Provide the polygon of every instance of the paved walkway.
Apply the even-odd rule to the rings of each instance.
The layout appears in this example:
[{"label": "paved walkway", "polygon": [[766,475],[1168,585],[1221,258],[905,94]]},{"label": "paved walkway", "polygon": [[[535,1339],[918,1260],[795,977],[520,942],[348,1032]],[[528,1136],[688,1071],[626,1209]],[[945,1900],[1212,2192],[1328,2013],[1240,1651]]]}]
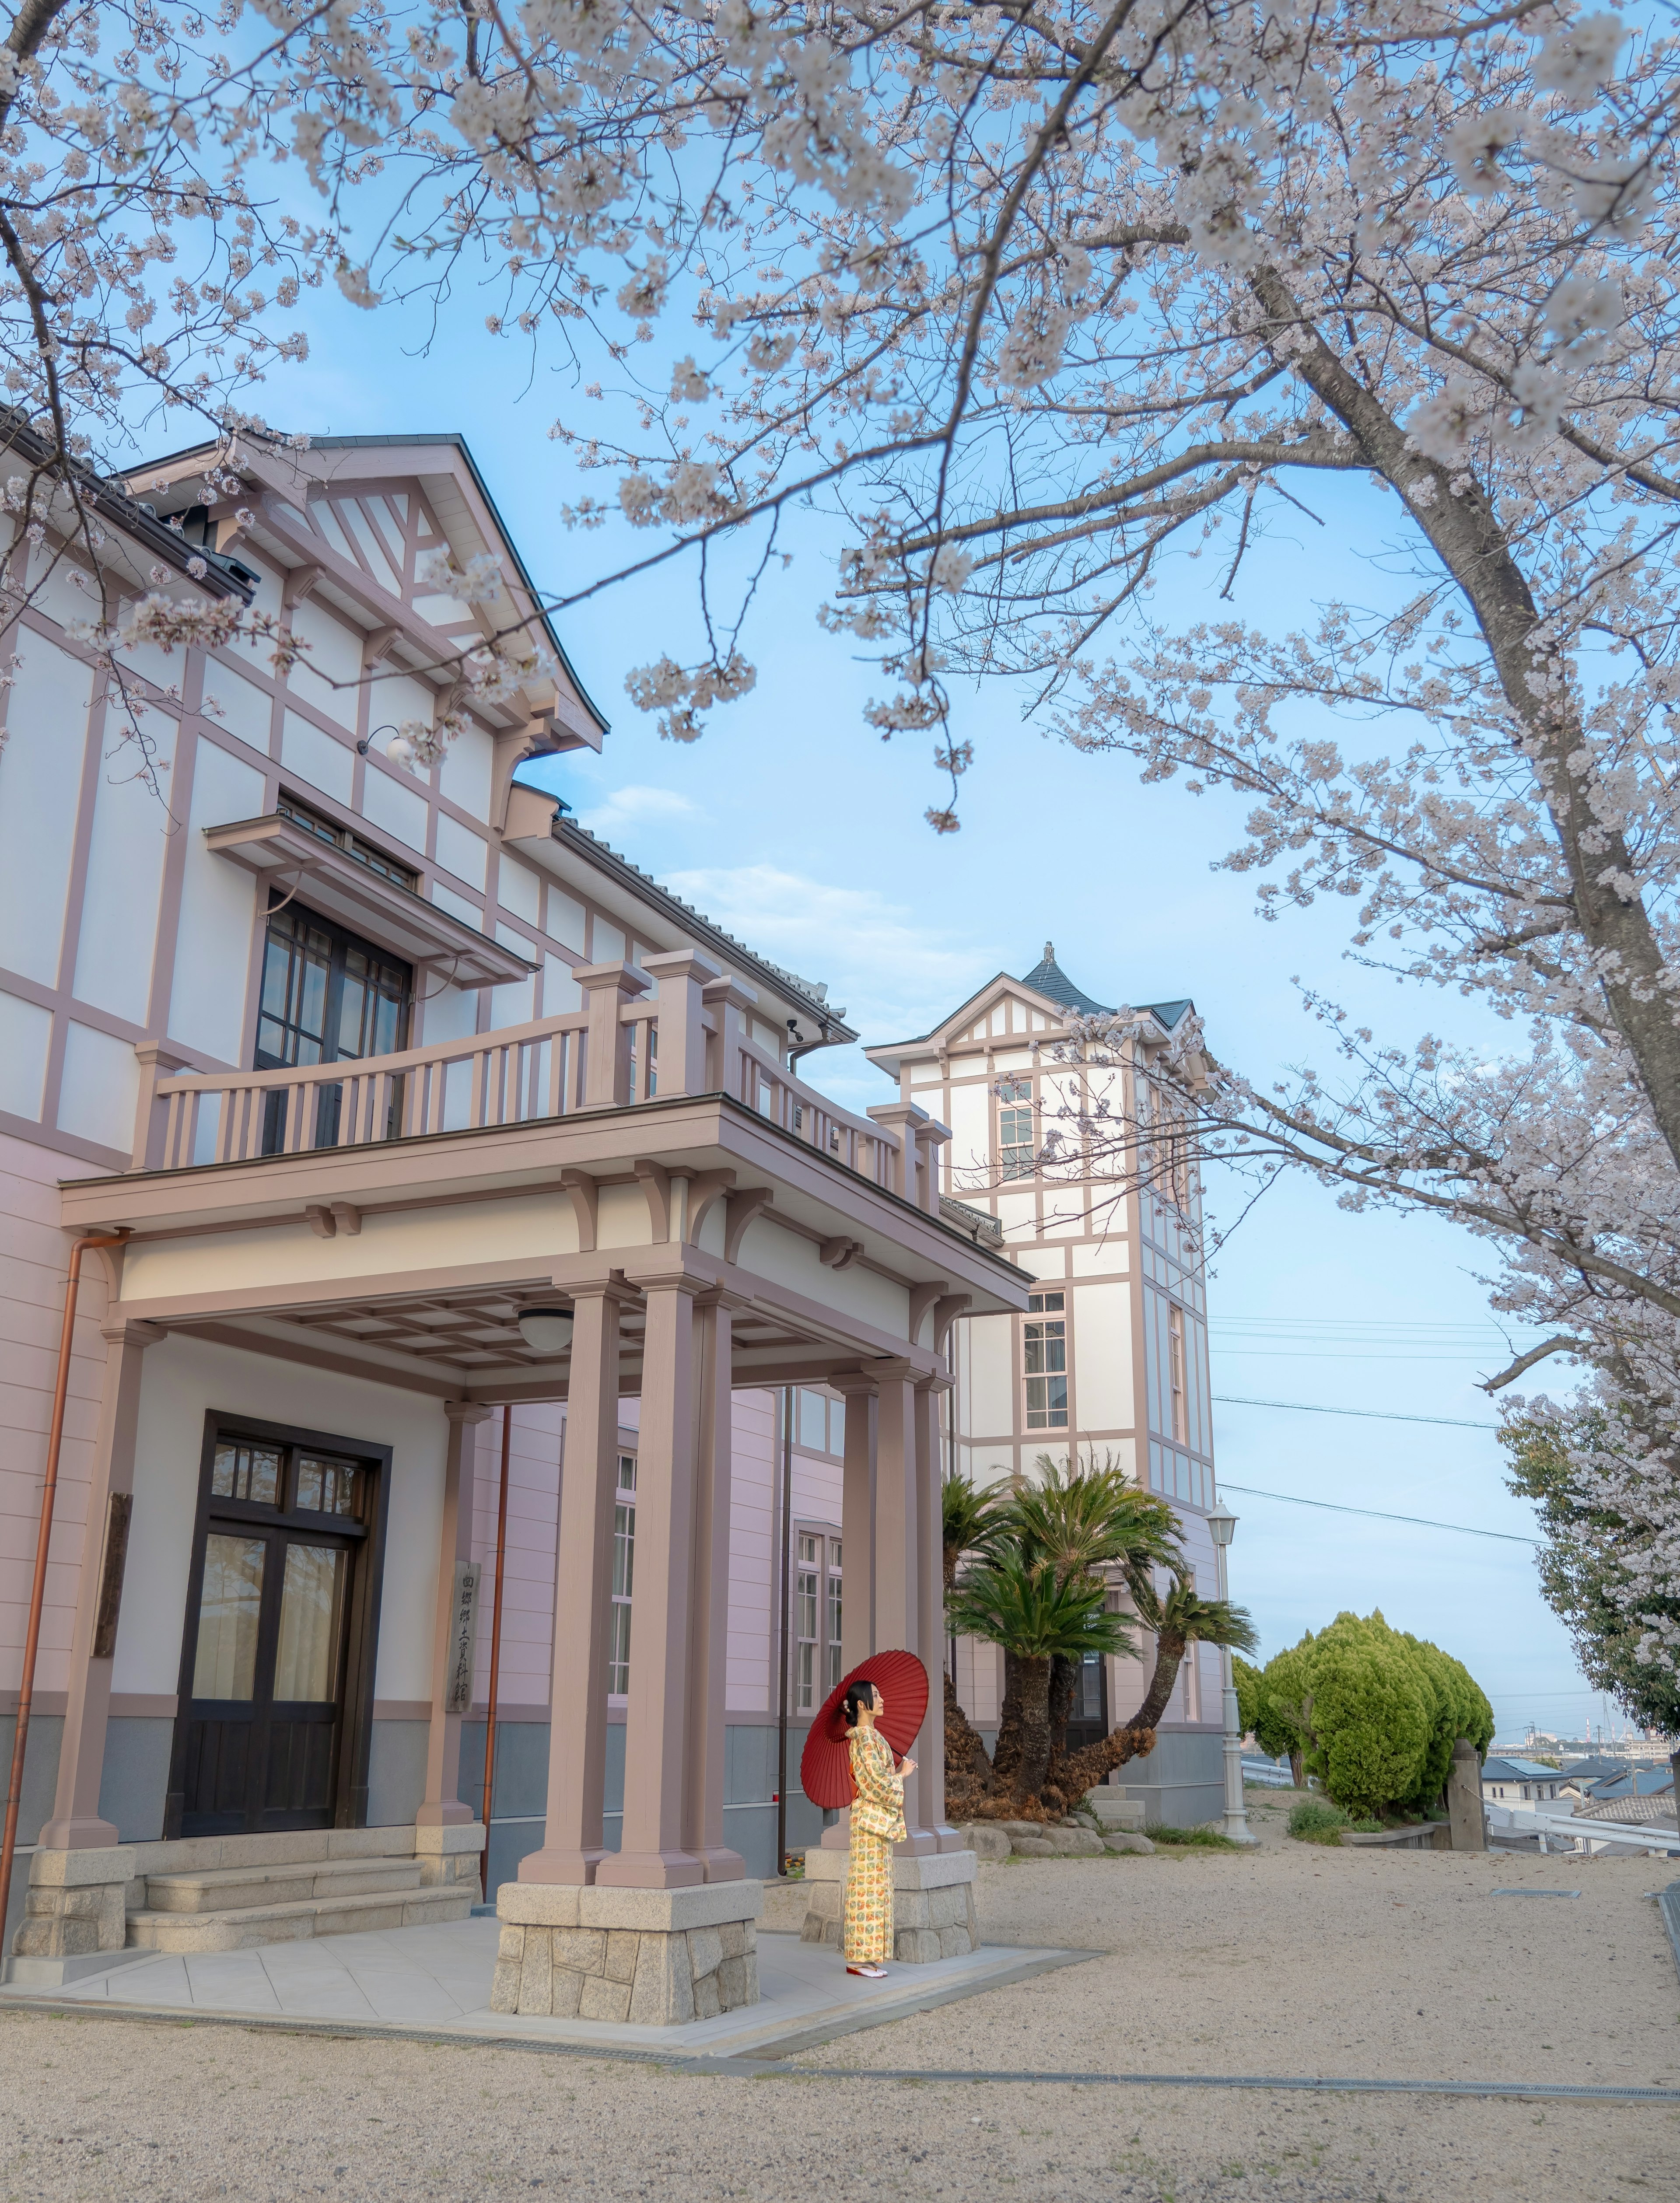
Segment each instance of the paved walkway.
[{"label": "paved walkway", "polygon": [[705,2057],[779,2054],[1043,1971],[1086,1955],[990,1945],[965,1958],[891,1969],[884,1982],[849,1976],[834,1952],[787,1933],[760,1933],[760,2002],[755,2006],[689,2025],[665,2028],[495,2014],[488,2008],[500,1928],[493,1918],[473,1920],[294,1941],[234,1952],[134,1958],[48,1994],[8,1989],[0,1994],[58,2006],[87,2005],[207,2017],[249,2017],[426,2032],[475,2039],[521,2040]]}]

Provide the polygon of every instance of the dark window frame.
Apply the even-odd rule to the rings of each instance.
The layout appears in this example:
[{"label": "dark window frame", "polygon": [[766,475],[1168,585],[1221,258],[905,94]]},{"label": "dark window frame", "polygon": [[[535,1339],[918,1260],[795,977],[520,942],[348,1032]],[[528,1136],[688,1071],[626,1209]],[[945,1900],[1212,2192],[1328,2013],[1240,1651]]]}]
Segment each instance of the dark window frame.
[{"label": "dark window frame", "polygon": [[[175,1720],[163,1833],[167,1840],[180,1835],[206,1541],[213,1521],[273,1528],[289,1527],[341,1540],[352,1549],[351,1579],[346,1613],[341,1720],[334,1767],[331,1827],[367,1827],[373,1708],[393,1448],[303,1426],[277,1424],[228,1409],[206,1411],[184,1610]],[[239,1438],[351,1459],[364,1470],[370,1488],[359,1522],[338,1515],[213,1495],[211,1484],[216,1446],[223,1440]]]}]

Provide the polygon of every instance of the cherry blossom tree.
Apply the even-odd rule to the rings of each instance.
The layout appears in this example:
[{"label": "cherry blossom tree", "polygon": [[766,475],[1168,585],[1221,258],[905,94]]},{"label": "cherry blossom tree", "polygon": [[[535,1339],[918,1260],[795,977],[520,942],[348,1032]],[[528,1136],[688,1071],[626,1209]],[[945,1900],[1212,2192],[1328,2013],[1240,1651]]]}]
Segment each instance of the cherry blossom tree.
[{"label": "cherry blossom tree", "polygon": [[[9,398],[39,446],[5,487],[20,535],[101,570],[85,479],[168,414],[213,422],[233,478],[260,381],[302,344],[284,320],[309,287],[331,284],[370,314],[458,313],[469,286],[490,286],[497,334],[593,377],[553,430],[584,483],[567,517],[646,545],[590,582],[688,557],[697,564],[707,646],[695,664],[662,655],[632,674],[632,692],[677,740],[753,682],[748,621],[795,510],[825,515],[840,563],[826,622],[879,657],[887,688],[870,715],[883,735],[930,733],[950,791],[929,816],[948,831],[973,752],[951,706],[957,679],[1004,678],[1074,743],[1250,806],[1231,866],[1255,873],[1265,914],[1344,897],[1356,955],[1506,1021],[1510,1049],[1379,1040],[1317,995],[1333,1061],[1275,1087],[1216,1062],[1192,1028],[1165,1042],[1125,1015],[1080,1031],[1068,1049],[1080,1097],[1044,1128],[1070,1169],[1153,1172],[1178,1142],[1257,1172],[1304,1166],[1348,1200],[1434,1208],[1488,1240],[1499,1303],[1589,1365],[1640,1432],[1646,1479],[1673,1483],[1680,1389],[1680,1054],[1675,942],[1678,303],[1673,44],[1650,27],[1554,1],[1364,0],[1256,8],[1220,0],[682,0],[669,7],[596,0],[226,3],[216,22],[160,0],[30,0],[11,19],[0,84],[0,336]],[[1278,632],[1242,610],[1259,550],[1282,527],[1340,533],[1356,506],[1387,530],[1385,567]],[[492,637],[479,677],[516,680],[529,641]],[[187,616],[176,596],[127,611],[162,632]]]}]

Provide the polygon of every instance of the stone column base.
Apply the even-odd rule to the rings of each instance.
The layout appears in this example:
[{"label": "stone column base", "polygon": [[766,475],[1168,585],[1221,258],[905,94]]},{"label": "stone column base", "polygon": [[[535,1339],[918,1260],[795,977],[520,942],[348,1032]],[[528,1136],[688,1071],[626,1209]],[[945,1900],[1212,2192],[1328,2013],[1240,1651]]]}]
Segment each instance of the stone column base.
[{"label": "stone column base", "polygon": [[414,1851],[423,1887],[436,1887],[470,1881],[477,1884],[480,1875],[480,1859],[486,1847],[487,1832],[484,1824],[476,1822],[447,1825],[417,1825],[414,1833]]},{"label": "stone column base", "polygon": [[[977,1859],[973,1850],[964,1850],[921,1857],[896,1856],[894,1862],[894,1957],[899,1964],[930,1963],[945,1958],[963,1956],[978,1948],[982,1940],[974,1893]],[[840,1947],[849,1853],[812,1847],[805,1853],[808,1905],[801,1940]]]},{"label": "stone column base", "polygon": [[37,1962],[28,1969],[32,1986],[46,1985],[39,1961],[62,1965],[80,1959],[62,1979],[97,1969],[85,1963],[98,1954],[122,1952],[126,1940],[126,1892],[133,1871],[133,1847],[123,1846],[79,1850],[38,1850],[32,1857],[25,1914],[14,1935],[8,1979],[21,1980],[17,1969],[24,1961]]},{"label": "stone column base", "polygon": [[497,1894],[501,1942],[490,2000],[493,2011],[656,2026],[681,2025],[758,2003],[757,1925],[764,1893],[761,1881],[742,1880],[665,1890],[505,1881]]}]

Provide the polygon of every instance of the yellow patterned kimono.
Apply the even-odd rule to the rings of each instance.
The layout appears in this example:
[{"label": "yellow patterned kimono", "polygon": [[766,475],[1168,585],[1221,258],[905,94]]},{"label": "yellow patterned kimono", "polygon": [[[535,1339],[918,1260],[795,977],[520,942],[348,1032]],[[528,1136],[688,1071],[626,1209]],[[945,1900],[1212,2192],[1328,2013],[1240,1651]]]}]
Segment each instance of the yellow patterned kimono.
[{"label": "yellow patterned kimono", "polygon": [[843,1951],[848,1964],[884,1964],[893,1956],[893,1844],[908,1834],[903,1816],[903,1777],[895,1769],[891,1749],[878,1731],[860,1727],[849,1732],[851,1771],[856,1793],[850,1816],[850,1849],[843,1928]]}]

